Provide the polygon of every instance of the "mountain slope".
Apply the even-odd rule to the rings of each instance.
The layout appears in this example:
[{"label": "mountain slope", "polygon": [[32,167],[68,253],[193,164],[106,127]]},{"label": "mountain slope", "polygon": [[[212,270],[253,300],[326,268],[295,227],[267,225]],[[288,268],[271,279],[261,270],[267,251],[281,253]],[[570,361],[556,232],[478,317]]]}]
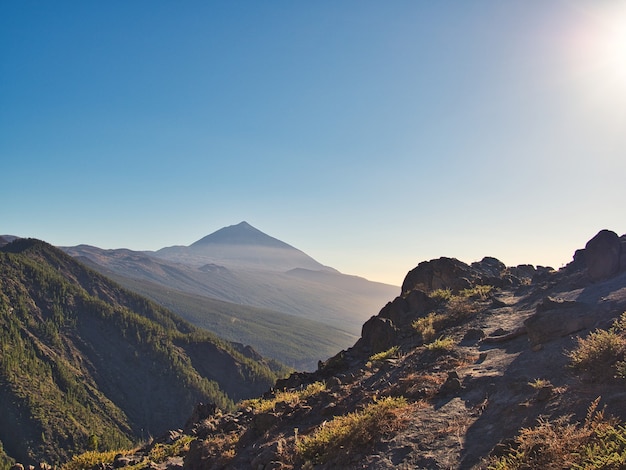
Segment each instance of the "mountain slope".
[{"label": "mountain slope", "polygon": [[327,358],[354,343],[356,336],[325,324],[304,318],[275,311],[231,303],[195,294],[191,294],[162,286],[148,281],[134,280],[106,272],[107,276],[131,290],[152,300],[174,312],[194,325],[216,333],[220,338],[239,343],[250,345],[264,357],[274,359],[296,370],[315,370],[319,360]]},{"label": "mountain slope", "polygon": [[290,245],[266,234],[248,224],[244,221],[236,225],[225,227],[193,243],[189,247],[181,246],[168,247],[157,251],[154,255],[167,260],[196,266],[207,264],[215,264],[247,270],[277,271],[282,272],[298,267],[316,270],[333,270],[322,265],[306,254]]},{"label": "mountain slope", "polygon": [[[469,265],[449,257],[421,263],[406,276],[401,293],[363,326],[363,334],[355,345],[321,364],[315,373],[295,373],[260,398],[240,403],[238,411],[224,414],[210,409],[194,417],[196,422],[186,430],[192,445],[180,454],[187,470],[204,470],[221,468],[346,469],[369,468],[384,470],[400,468],[447,469],[626,468],[626,236],[603,230],[574,255],[573,261],[559,271],[527,265],[507,267],[492,257]],[[138,460],[147,459],[146,448],[129,456]]]},{"label": "mountain slope", "polygon": [[4,404],[0,418],[0,440],[6,453],[25,463],[37,461],[58,462],[96,442],[102,447],[119,447],[181,425],[197,401],[211,401],[227,408],[236,400],[259,393],[273,384],[281,368],[262,362],[253,351],[224,341],[191,325],[163,308],[135,294],[129,292],[50,245],[37,240],[21,239],[0,248],[0,403]]}]

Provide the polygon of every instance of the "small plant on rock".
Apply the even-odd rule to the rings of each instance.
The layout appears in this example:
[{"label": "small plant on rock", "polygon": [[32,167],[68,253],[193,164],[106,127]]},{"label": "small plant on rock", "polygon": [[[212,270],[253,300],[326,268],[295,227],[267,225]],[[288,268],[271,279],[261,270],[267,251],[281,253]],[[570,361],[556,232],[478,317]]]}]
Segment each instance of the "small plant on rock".
[{"label": "small plant on rock", "polygon": [[597,329],[584,338],[578,338],[576,348],[568,353],[573,368],[590,374],[597,379],[606,379],[617,376],[625,377],[626,367],[624,362],[626,354],[626,312],[614,322],[612,327],[607,330]]},{"label": "small plant on rock", "polygon": [[486,300],[492,292],[494,288],[492,285],[477,285],[470,288],[464,289],[459,293],[462,297],[478,299],[482,300]]},{"label": "small plant on rock", "polygon": [[443,325],[445,321],[445,317],[444,315],[431,312],[425,317],[420,318],[416,320],[412,323],[412,327],[421,335],[423,342],[431,341],[436,337],[437,332]]},{"label": "small plant on rock", "polygon": [[444,302],[446,302],[450,300],[453,296],[452,290],[448,288],[444,289],[437,289],[430,292],[429,297],[437,301]]},{"label": "small plant on rock", "polygon": [[399,350],[399,346],[396,345],[385,351],[380,352],[373,355],[369,357],[369,361],[374,362],[381,362],[392,358],[397,356]]},{"label": "small plant on rock", "polygon": [[425,345],[426,349],[430,351],[443,352],[449,351],[453,350],[456,344],[453,338],[449,337],[440,336],[440,337],[430,343]]}]

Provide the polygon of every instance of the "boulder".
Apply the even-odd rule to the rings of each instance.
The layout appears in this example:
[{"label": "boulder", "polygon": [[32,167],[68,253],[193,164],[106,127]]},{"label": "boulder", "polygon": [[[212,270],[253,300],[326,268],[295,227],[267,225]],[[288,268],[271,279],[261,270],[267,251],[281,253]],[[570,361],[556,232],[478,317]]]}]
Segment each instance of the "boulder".
[{"label": "boulder", "polygon": [[608,230],[601,230],[597,235],[587,242],[584,253],[587,272],[592,281],[600,281],[608,278],[618,273],[620,269],[621,253],[621,241],[615,232]]},{"label": "boulder", "polygon": [[427,292],[439,289],[444,289],[449,288],[456,291],[470,287],[471,283],[469,279],[475,277],[472,268],[468,265],[454,258],[440,257],[442,258],[422,262],[415,268],[408,273],[403,282],[402,289],[402,293],[406,294],[412,290],[417,289]]},{"label": "boulder", "polygon": [[594,311],[584,304],[576,301],[567,301],[557,300],[549,297],[536,306],[536,313],[524,322],[529,341],[534,346],[546,343],[554,339],[560,338],[584,329],[590,328],[596,323],[597,319]]},{"label": "boulder", "polygon": [[217,406],[213,403],[198,403],[195,407],[190,418],[187,421],[185,425],[185,431],[189,431],[193,429],[194,425],[216,414],[217,410]]},{"label": "boulder", "polygon": [[365,323],[362,328],[362,334],[355,347],[361,346],[367,349],[368,353],[375,353],[385,351],[396,344],[399,330],[395,326],[392,320],[378,316],[374,316]]},{"label": "boulder", "polygon": [[390,319],[399,330],[411,324],[417,318],[423,316],[426,312],[431,310],[435,306],[435,302],[423,291],[415,289],[410,291],[405,297],[396,297],[392,302],[388,302],[379,313],[379,317]]}]

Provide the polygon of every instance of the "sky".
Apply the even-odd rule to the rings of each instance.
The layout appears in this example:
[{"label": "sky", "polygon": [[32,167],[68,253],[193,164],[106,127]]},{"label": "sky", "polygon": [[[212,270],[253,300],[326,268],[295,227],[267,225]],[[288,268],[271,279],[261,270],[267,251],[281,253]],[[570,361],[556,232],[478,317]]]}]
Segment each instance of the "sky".
[{"label": "sky", "polygon": [[421,261],[448,255],[470,263],[491,255],[510,265],[526,263],[560,268],[602,228],[626,234],[626,1],[588,0],[373,1],[369,0],[271,1],[213,1],[111,0],[104,2],[22,0],[0,2],[0,234],[39,238],[61,247],[79,244],[141,250],[189,244],[225,226],[244,221],[343,272],[397,285]]}]

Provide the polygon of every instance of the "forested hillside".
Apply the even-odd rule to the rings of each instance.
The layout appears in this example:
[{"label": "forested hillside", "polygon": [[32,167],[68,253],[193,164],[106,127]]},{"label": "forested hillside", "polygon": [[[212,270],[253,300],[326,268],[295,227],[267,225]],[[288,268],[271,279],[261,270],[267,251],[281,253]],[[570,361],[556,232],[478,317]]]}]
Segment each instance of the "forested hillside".
[{"label": "forested hillside", "polygon": [[279,364],[262,360],[253,350],[221,340],[208,332],[195,328],[167,310],[140,296],[129,292],[55,248],[38,240],[20,239],[0,248],[0,401],[2,408],[0,415],[0,452],[25,463],[40,461],[54,463],[63,461],[71,455],[89,448],[117,448],[182,425],[196,403],[202,401],[214,402],[227,409],[237,400],[256,395],[269,388],[284,370]]}]

